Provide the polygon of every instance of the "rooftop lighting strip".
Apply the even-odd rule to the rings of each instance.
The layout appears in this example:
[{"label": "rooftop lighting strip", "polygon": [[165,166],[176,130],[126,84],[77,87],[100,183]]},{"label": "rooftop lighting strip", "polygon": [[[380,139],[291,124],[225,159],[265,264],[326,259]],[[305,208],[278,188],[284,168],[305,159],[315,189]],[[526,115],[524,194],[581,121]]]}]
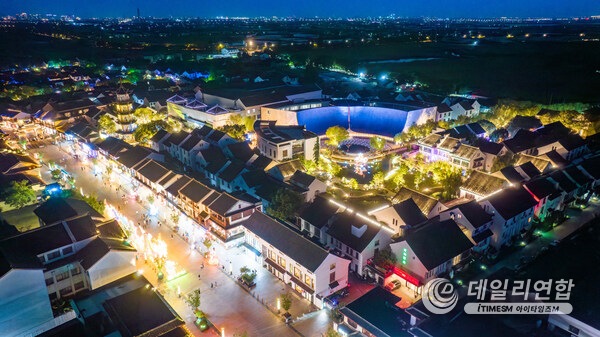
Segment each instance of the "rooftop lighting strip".
[{"label": "rooftop lighting strip", "polygon": [[332,199],[328,199],[331,203],[337,206],[356,214],[357,216],[373,225],[377,226],[384,229],[393,234],[396,232],[392,229],[378,222],[373,220],[368,217],[349,208],[337,202]]}]

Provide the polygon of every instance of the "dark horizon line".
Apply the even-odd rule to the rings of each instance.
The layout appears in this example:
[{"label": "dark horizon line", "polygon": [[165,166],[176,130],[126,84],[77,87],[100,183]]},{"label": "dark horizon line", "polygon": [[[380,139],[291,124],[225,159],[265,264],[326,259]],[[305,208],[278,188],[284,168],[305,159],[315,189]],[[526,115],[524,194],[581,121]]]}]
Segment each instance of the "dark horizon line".
[{"label": "dark horizon line", "polygon": [[[423,19],[446,20],[498,20],[502,19],[519,20],[531,20],[550,19],[554,20],[561,19],[600,19],[600,12],[599,14],[579,16],[500,16],[462,17],[454,16],[450,17],[430,16],[395,16],[391,15],[385,16],[320,16],[279,16],[275,15],[271,16],[234,16],[220,15],[207,17],[195,16],[140,16],[140,18],[147,19],[204,19],[208,20],[215,19],[240,20],[245,19],[333,19],[339,20],[350,19]],[[84,17],[74,14],[59,14],[47,13],[43,14],[22,12],[17,14],[10,14],[0,13],[1,17],[18,17],[23,14],[29,15],[63,17],[64,16],[73,17],[81,19],[126,19],[137,18],[137,15],[125,16],[108,16]]]}]

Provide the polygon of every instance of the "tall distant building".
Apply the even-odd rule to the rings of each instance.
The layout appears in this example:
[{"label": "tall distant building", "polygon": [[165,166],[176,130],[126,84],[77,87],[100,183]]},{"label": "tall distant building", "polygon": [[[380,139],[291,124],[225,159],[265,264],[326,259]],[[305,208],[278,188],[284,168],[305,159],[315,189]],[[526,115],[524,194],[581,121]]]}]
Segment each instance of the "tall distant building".
[{"label": "tall distant building", "polygon": [[113,110],[116,117],[116,122],[119,126],[118,133],[123,135],[123,138],[130,139],[136,127],[136,119],[134,115],[133,106],[133,101],[130,96],[130,92],[121,85],[116,92],[116,100],[113,104]]}]

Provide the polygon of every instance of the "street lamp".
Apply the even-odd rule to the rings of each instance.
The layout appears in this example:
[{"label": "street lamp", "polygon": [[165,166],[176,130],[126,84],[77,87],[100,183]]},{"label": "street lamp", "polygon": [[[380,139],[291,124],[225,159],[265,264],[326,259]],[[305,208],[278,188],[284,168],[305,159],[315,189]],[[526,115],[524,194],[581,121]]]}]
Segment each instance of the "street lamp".
[{"label": "street lamp", "polygon": [[281,307],[281,303],[280,298],[277,298],[277,310],[280,311]]},{"label": "street lamp", "polygon": [[225,337],[225,332],[224,328],[221,328],[221,337]]}]

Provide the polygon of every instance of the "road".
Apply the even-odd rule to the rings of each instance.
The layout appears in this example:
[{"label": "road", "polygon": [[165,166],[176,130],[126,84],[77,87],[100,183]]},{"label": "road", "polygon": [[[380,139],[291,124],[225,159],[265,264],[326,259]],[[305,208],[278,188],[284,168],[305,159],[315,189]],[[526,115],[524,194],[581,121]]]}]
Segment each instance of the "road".
[{"label": "road", "polygon": [[[201,304],[200,309],[206,312],[208,318],[216,327],[225,329],[225,336],[231,336],[235,333],[247,332],[249,336],[271,336],[275,337],[299,335],[281,321],[278,316],[266,308],[229,277],[217,266],[209,266],[203,255],[192,248],[180,235],[164,224],[171,211],[157,201],[158,206],[163,225],[159,226],[157,216],[153,216],[147,230],[155,237],[159,235],[167,243],[169,258],[183,267],[188,273],[171,281],[159,281],[151,268],[138,259],[138,270],[143,270],[144,275],[163,295],[168,302],[185,321],[188,329],[196,335],[200,335],[200,331],[193,323],[195,318],[190,307],[179,297],[178,293],[187,294],[196,289],[201,290]],[[91,193],[113,205],[120,205],[122,214],[133,221],[139,221],[140,215],[148,213],[148,209],[135,201],[123,202],[122,195],[129,191],[117,190],[119,183],[106,180],[101,173],[94,175],[91,162],[83,163],[68,153],[70,146],[47,145],[35,148],[32,152],[41,152],[44,162],[53,161],[60,165],[76,179],[75,185],[87,194]],[[305,336],[320,336],[326,329],[330,322],[325,310],[319,310],[298,320],[294,325]],[[273,291],[263,290],[265,298],[271,293],[271,306],[274,307],[275,299],[281,292],[287,292],[286,286],[257,264],[254,268],[258,270],[257,285],[264,285],[261,289],[277,283],[279,287]],[[310,311],[309,303],[296,296],[291,312],[297,316]],[[236,260],[236,270],[239,270],[240,251],[227,252],[217,249],[220,262]],[[52,182],[48,168],[42,168],[42,179]],[[161,215],[160,211],[167,216]]]}]

